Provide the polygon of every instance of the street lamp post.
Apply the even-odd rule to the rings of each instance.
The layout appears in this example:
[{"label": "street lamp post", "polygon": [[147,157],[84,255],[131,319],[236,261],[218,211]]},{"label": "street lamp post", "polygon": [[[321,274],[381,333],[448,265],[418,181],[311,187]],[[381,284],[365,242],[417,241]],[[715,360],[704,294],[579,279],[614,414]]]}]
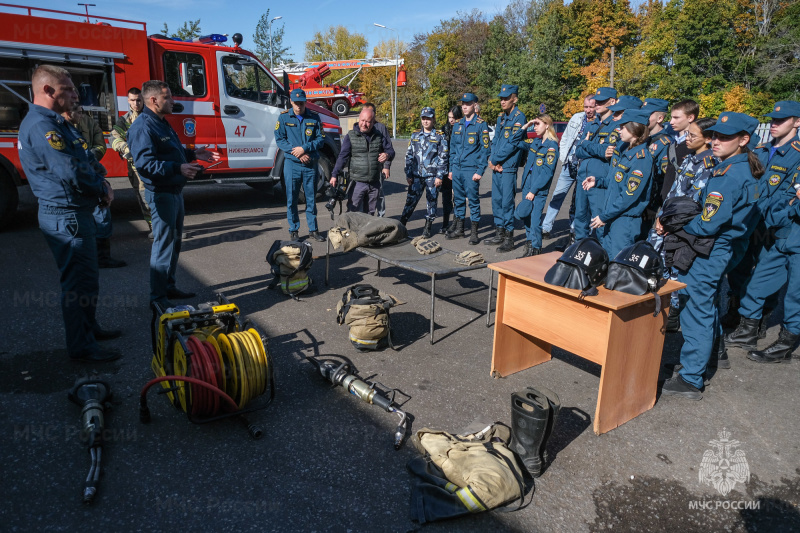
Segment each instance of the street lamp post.
[{"label": "street lamp post", "polygon": [[269,22],[268,27],[269,40],[270,66],[270,70],[272,70],[274,66],[273,61],[273,44],[272,40],[271,27],[274,21],[282,18],[282,16],[276,16]]},{"label": "street lamp post", "polygon": [[392,97],[392,127],[393,137],[396,137],[396,120],[397,98],[397,85],[399,54],[399,34],[398,30],[386,26],[378,23],[374,23],[374,26],[393,31],[396,33],[395,51],[395,77],[394,82],[390,88],[393,92],[390,91],[390,97]]},{"label": "street lamp post", "polygon": [[86,22],[88,23],[90,22],[88,8],[90,6],[96,6],[96,4],[88,3],[79,3],[76,5],[80,5],[85,6],[86,14]]}]

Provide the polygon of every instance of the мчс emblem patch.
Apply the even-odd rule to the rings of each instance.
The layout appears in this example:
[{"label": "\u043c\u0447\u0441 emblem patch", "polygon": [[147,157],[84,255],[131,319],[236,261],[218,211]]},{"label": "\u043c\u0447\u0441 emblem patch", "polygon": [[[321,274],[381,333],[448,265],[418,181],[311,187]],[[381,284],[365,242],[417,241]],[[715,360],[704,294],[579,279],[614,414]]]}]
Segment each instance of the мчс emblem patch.
[{"label": "\u043c\u0447\u0441 emblem patch", "polygon": [[781,181],[782,179],[780,175],[778,174],[774,174],[769,178],[768,182],[770,186],[774,186],[778,185]]},{"label": "\u043c\u0447\u0441 emblem patch", "polygon": [[57,150],[62,150],[66,147],[63,138],[55,131],[50,131],[45,134],[46,138],[51,147]]},{"label": "\u043c\u0447\u0441 emblem patch", "polygon": [[701,217],[702,221],[709,221],[718,211],[723,200],[723,195],[718,192],[711,192],[706,196]]}]

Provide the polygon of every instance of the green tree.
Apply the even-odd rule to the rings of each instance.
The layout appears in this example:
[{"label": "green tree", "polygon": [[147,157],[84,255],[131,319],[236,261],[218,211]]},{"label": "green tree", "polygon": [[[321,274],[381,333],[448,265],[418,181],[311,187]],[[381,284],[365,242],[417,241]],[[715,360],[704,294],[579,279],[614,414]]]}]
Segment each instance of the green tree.
[{"label": "green tree", "polygon": [[253,41],[255,45],[255,53],[263,63],[273,68],[273,65],[277,65],[293,62],[288,46],[285,46],[283,42],[285,25],[281,23],[279,27],[273,22],[271,30],[271,52],[270,49],[270,33],[269,28],[271,19],[269,9],[261,16],[253,34]]},{"label": "green tree", "polygon": [[184,22],[182,26],[174,33],[170,33],[167,23],[164,22],[161,33],[167,37],[176,38],[183,40],[187,40],[201,36],[200,19],[197,20]]},{"label": "green tree", "polygon": [[363,34],[351,32],[344,26],[331,26],[324,31],[315,32],[313,38],[305,43],[305,61],[312,61],[339,60],[365,58],[367,51],[367,39]]},{"label": "green tree", "polygon": [[775,100],[791,99],[796,100],[800,99],[800,2],[795,2],[774,14],[769,18],[775,23],[765,35],[761,45],[756,53],[756,75],[762,88],[773,94]]}]

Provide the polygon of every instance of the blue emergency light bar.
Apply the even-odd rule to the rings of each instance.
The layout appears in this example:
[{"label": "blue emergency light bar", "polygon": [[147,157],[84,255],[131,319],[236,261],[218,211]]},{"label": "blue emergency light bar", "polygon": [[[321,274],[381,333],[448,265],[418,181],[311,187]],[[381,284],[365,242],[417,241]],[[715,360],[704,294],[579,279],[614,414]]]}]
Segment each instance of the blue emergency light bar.
[{"label": "blue emergency light bar", "polygon": [[227,36],[220,34],[209,34],[211,35],[200,36],[186,41],[204,44],[218,43],[222,43],[227,42]]}]

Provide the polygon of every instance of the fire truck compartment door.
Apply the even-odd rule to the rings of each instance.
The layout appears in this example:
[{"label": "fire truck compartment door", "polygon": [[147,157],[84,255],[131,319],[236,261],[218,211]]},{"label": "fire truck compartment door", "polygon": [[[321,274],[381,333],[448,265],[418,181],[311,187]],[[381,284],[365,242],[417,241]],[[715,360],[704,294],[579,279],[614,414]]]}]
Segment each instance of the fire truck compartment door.
[{"label": "fire truck compartment door", "polygon": [[238,55],[221,51],[217,52],[220,102],[222,122],[227,146],[228,164],[230,168],[271,168],[274,164],[277,147],[274,136],[274,128],[282,109],[278,84],[259,63],[248,56]]}]

